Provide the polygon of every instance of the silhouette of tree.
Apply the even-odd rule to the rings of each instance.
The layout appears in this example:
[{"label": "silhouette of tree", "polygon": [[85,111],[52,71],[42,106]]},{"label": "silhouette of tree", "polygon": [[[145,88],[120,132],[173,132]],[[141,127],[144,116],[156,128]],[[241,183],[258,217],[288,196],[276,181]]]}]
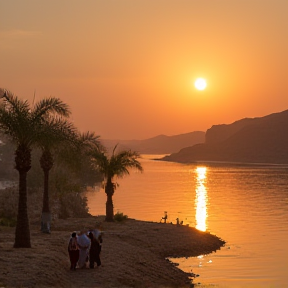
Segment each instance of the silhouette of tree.
[{"label": "silhouette of tree", "polygon": [[49,98],[41,100],[31,107],[28,102],[20,99],[6,90],[0,89],[0,131],[5,134],[16,144],[15,159],[15,168],[19,174],[19,191],[18,208],[17,221],[15,233],[15,240],[14,247],[31,248],[30,235],[30,231],[27,207],[27,174],[31,167],[31,155],[32,147],[36,145],[41,137],[44,123],[48,115],[57,114],[63,116],[68,116],[68,109],[67,105],[57,98]]},{"label": "silhouette of tree", "polygon": [[126,150],[115,153],[117,146],[117,144],[114,148],[111,156],[108,155],[107,151],[102,151],[96,150],[91,152],[92,159],[94,163],[94,167],[103,175],[104,179],[104,184],[105,192],[107,196],[106,207],[106,221],[114,221],[114,212],[113,201],[112,197],[116,188],[116,184],[114,181],[114,177],[122,177],[130,174],[129,171],[130,168],[135,168],[141,172],[144,171],[141,163],[136,159],[140,157],[139,153],[131,150]]}]

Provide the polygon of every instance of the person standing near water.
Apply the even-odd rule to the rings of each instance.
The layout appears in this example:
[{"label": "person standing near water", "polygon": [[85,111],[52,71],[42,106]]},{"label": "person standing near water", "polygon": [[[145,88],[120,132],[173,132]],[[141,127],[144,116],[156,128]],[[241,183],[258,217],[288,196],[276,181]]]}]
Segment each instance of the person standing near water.
[{"label": "person standing near water", "polygon": [[77,263],[79,259],[79,247],[77,241],[77,236],[75,232],[73,232],[69,241],[68,248],[69,255],[70,261],[71,267],[70,265],[70,270],[75,270],[76,268]]}]

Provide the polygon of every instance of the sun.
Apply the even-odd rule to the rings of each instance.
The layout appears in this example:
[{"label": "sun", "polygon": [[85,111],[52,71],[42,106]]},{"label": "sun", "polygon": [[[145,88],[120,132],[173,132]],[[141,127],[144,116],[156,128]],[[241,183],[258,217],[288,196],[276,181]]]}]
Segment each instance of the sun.
[{"label": "sun", "polygon": [[199,90],[204,90],[206,88],[207,84],[206,80],[202,78],[197,78],[194,84],[196,89]]}]

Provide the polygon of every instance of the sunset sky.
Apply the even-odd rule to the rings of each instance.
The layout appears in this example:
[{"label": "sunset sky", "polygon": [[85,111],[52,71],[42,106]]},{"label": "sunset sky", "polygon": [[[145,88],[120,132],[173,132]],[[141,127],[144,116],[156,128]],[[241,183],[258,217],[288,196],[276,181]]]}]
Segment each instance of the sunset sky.
[{"label": "sunset sky", "polygon": [[[94,131],[104,139],[145,139],[161,134],[174,135],[196,131],[205,131],[215,124],[228,124],[245,117],[259,117],[288,109],[288,0],[100,0],[10,0],[0,2],[0,87],[8,89],[16,95],[32,102],[34,93],[37,100],[50,96],[59,97],[71,107],[73,122],[82,131]],[[202,91],[195,90],[194,82],[199,76],[207,80],[207,88]]]}]

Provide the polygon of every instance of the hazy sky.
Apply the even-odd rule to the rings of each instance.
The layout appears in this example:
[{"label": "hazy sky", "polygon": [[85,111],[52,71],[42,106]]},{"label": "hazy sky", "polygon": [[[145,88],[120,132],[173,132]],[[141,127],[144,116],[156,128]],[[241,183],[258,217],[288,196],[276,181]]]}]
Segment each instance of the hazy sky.
[{"label": "hazy sky", "polygon": [[[103,138],[116,139],[146,139],[160,134],[175,135],[199,130],[205,131],[215,124],[228,124],[245,117],[258,117],[288,109],[288,0],[93,0],[8,0],[0,0],[0,87],[5,88],[22,98],[31,101],[36,90],[36,100],[50,96],[59,97],[71,107],[74,122],[81,131],[94,131]],[[201,92],[195,89],[193,83],[198,76],[207,79],[207,88]]]}]

